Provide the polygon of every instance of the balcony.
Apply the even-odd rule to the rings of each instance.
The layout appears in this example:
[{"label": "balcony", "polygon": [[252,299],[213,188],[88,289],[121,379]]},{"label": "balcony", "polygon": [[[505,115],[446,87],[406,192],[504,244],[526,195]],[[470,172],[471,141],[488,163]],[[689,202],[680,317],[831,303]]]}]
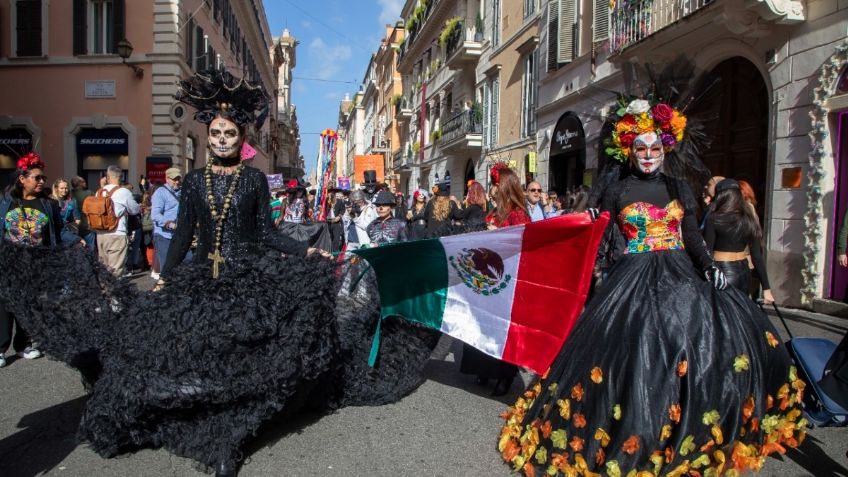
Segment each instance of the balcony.
[{"label": "balcony", "polygon": [[402,97],[394,104],[395,112],[395,119],[400,122],[401,121],[407,121],[411,118],[413,113],[406,98]]},{"label": "balcony", "polygon": [[611,20],[611,52],[618,53],[642,40],[713,3],[713,0],[619,0],[612,13]]},{"label": "balcony", "polygon": [[393,159],[392,168],[394,172],[399,171],[404,164],[404,160],[403,162],[404,157],[402,149],[400,149],[393,154]]},{"label": "balcony", "polygon": [[439,141],[443,151],[452,153],[464,152],[470,150],[482,148],[482,123],[473,110],[466,110],[458,113],[444,123],[441,129],[441,137]]},{"label": "balcony", "polygon": [[[398,50],[397,59],[398,69],[402,69],[401,66],[408,57],[414,46],[417,39],[424,36],[428,37],[437,31],[439,21],[453,5],[453,1],[441,0],[429,0],[426,5],[417,7],[411,16],[405,20],[406,30],[405,37]],[[447,8],[439,8],[444,5]],[[431,17],[437,17],[435,20]]]},{"label": "balcony", "polygon": [[452,31],[445,42],[446,58],[447,67],[453,70],[460,70],[471,64],[477,63],[482,53],[482,41],[476,41],[476,38],[469,39],[468,37],[470,32],[464,27],[464,22],[460,21]]}]

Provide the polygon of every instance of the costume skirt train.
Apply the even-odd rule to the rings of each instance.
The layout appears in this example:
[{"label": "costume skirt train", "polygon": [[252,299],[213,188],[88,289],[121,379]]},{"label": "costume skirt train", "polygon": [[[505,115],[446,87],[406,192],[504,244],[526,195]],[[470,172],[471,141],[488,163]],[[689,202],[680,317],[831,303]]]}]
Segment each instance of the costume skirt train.
[{"label": "costume skirt train", "polygon": [[278,253],[260,251],[228,260],[219,279],[213,280],[207,263],[177,267],[162,292],[141,292],[125,281],[112,278],[86,251],[75,249],[22,248],[6,244],[0,248],[0,298],[51,358],[59,359],[80,370],[90,393],[79,427],[79,437],[104,457],[143,447],[162,447],[211,467],[222,460],[241,459],[240,448],[266,420],[278,413],[295,413],[305,409],[325,411],[348,405],[376,405],[398,400],[421,384],[421,373],[439,334],[402,320],[383,322],[381,355],[374,369],[367,366],[372,334],[379,318],[379,303],[372,273],[353,284],[349,276],[360,273],[321,258],[281,258]]},{"label": "costume skirt train", "polygon": [[660,475],[720,475],[729,470],[760,469],[767,454],[797,445],[803,437],[804,422],[798,406],[803,388],[773,327],[752,301],[736,288],[718,291],[697,275],[685,250],[625,255],[585,310],[545,378],[526,391],[506,413],[498,447],[506,461],[528,475]]}]

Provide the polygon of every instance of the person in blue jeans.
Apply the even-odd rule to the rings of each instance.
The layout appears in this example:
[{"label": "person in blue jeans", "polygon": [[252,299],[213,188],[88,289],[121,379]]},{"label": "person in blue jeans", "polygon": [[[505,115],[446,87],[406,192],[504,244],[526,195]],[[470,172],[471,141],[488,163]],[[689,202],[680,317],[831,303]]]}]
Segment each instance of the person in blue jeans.
[{"label": "person in blue jeans", "polygon": [[[179,207],[179,200],[182,181],[182,171],[176,167],[171,167],[165,171],[166,183],[161,187],[157,188],[151,199],[151,214],[154,226],[153,235],[154,248],[160,267],[165,263],[173,233],[177,226],[177,219]],[[157,273],[153,272],[152,277],[158,279]]]}]

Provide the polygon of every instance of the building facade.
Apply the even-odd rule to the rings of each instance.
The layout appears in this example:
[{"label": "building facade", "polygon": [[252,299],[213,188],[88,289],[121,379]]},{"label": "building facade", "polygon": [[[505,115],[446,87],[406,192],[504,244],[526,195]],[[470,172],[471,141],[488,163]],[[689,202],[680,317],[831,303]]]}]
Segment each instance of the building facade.
[{"label": "building facade", "polygon": [[378,92],[377,103],[377,125],[374,136],[371,140],[372,147],[370,154],[383,154],[384,160],[385,181],[393,190],[400,190],[400,173],[402,150],[399,124],[395,117],[395,105],[399,103],[402,97],[402,77],[397,68],[397,57],[399,47],[404,38],[405,30],[399,21],[396,25],[386,25],[384,36],[374,58],[376,81],[376,88]]},{"label": "building facade", "polygon": [[[88,179],[89,187],[96,187],[102,174],[109,165],[118,165],[127,172],[127,181],[135,184],[141,174],[164,182],[164,170],[173,163],[189,169],[205,164],[205,129],[191,120],[192,110],[173,101],[177,81],[203,69],[219,66],[263,84],[270,93],[274,88],[274,76],[269,56],[271,39],[261,0],[234,2],[223,0],[162,0],[154,2],[130,2],[123,0],[77,0],[61,2],[42,0],[9,0],[0,2],[0,18],[7,22],[4,41],[0,42],[0,83],[11,86],[0,91],[0,144],[10,143],[0,151],[0,172],[5,180],[14,168],[16,156],[31,149],[42,154],[51,177],[80,175]],[[270,121],[259,131],[248,131],[259,154],[253,164],[267,172],[271,165]]]},{"label": "building facade", "polygon": [[654,1],[617,3],[611,11],[609,1],[547,0],[542,6],[539,28],[541,69],[538,90],[537,122],[538,180],[546,187],[563,192],[578,184],[590,185],[604,157],[599,157],[599,139],[605,111],[615,102],[615,91],[625,91],[627,74],[636,64],[669,62],[686,53],[700,70],[720,78],[715,99],[688,114],[717,117],[706,132],[713,142],[701,157],[713,174],[747,180],[757,192],[757,211],[764,226],[767,261],[772,288],[779,304],[812,306],[826,299],[844,300],[848,276],[835,262],[835,239],[848,203],[848,167],[839,167],[845,155],[844,113],[848,108],[839,78],[844,78],[846,26],[848,22],[848,4],[826,0],[767,2],[746,2],[739,0]]},{"label": "building facade", "polygon": [[292,72],[296,65],[296,48],[299,42],[291,35],[288,29],[284,29],[283,33],[274,43],[271,56],[274,69],[276,73],[276,127],[271,130],[276,131],[272,169],[274,173],[282,174],[284,178],[303,177],[305,173],[303,157],[300,152],[300,145],[301,141],[295,106],[292,102]]}]

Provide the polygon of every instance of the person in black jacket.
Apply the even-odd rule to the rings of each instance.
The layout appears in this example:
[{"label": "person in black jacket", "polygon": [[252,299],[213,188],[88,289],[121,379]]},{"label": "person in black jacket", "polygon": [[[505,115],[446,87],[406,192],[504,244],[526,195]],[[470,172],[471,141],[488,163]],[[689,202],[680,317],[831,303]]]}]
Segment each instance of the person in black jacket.
[{"label": "person in black jacket", "polygon": [[344,229],[342,221],[345,211],[345,204],[341,195],[342,189],[328,188],[327,214],[326,215],[331,237],[332,245],[332,252],[339,252],[344,242]]},{"label": "person in black jacket", "polygon": [[451,225],[451,221],[455,218],[458,208],[455,202],[450,199],[450,182],[443,182],[438,185],[436,195],[427,205],[425,212],[426,226],[425,234],[429,237],[433,237],[441,235],[442,231]]},{"label": "person in black jacket", "polygon": [[462,223],[462,225],[473,228],[479,226],[483,229],[485,226],[485,220],[487,203],[485,191],[480,183],[476,181],[472,181],[469,186],[468,190],[464,203],[464,207],[456,212],[454,219]]},{"label": "person in black jacket", "polygon": [[425,236],[426,228],[427,195],[423,190],[416,190],[413,194],[412,204],[406,213],[406,217],[410,231],[410,236],[414,238],[421,238]]}]

